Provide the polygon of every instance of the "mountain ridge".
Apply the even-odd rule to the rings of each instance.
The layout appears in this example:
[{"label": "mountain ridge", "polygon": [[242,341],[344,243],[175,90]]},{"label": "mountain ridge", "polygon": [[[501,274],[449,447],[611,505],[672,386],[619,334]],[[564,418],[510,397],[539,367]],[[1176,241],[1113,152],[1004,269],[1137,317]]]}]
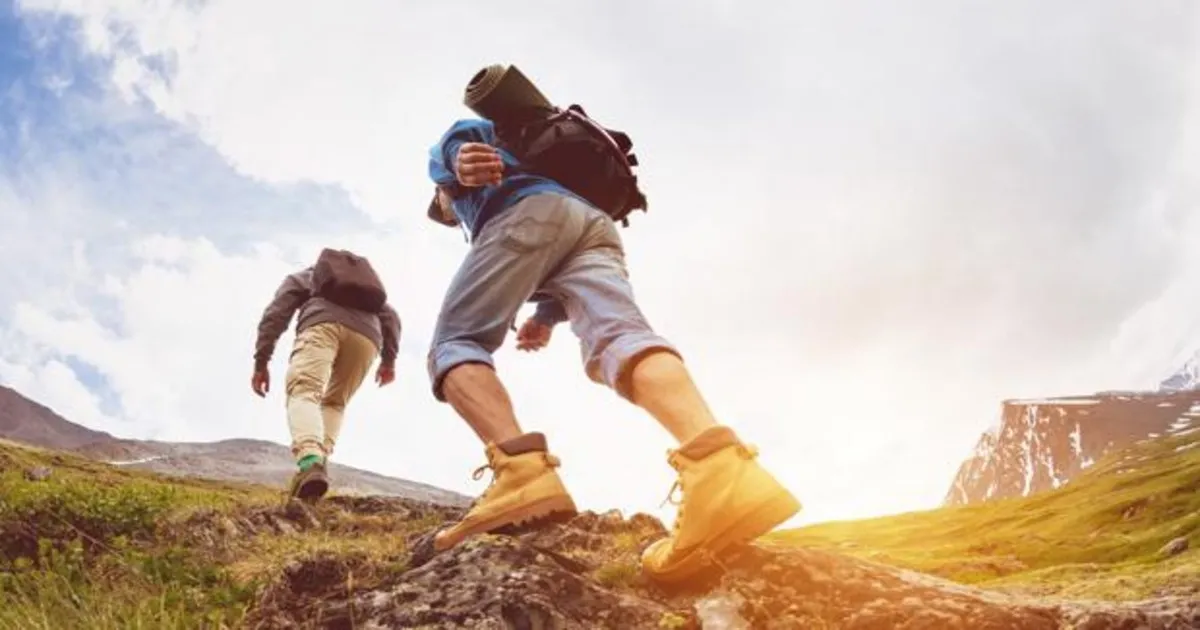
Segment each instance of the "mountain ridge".
[{"label": "mountain ridge", "polygon": [[998,499],[1026,496],[1061,486],[1092,466],[1100,458],[1135,443],[1160,436],[1200,429],[1200,355],[1196,355],[1153,390],[1106,390],[1089,394],[1010,398],[1002,401],[999,421],[982,433],[971,453],[960,465],[943,500],[943,506],[966,505]]},{"label": "mountain ridge", "polygon": [[[66,419],[48,407],[26,397],[14,389],[0,385],[0,438],[34,446],[75,453],[99,461],[123,467],[182,477],[193,477],[262,484],[279,488],[285,487],[296,469],[290,450],[286,445],[266,440],[243,438],[231,438],[207,442],[176,442],[122,438],[88,428]],[[398,478],[332,461],[328,465],[334,491],[342,494],[396,496],[451,505],[466,505],[472,499],[465,495],[428,484]]]},{"label": "mountain ridge", "polygon": [[67,420],[50,408],[21,394],[16,390],[0,384],[0,437],[35,445],[61,449],[73,449],[90,443],[116,439],[112,434],[91,429]]},{"label": "mountain ridge", "polygon": [[1173,374],[1159,383],[1158,391],[1169,391],[1173,392],[1194,390],[1200,387],[1200,352],[1197,352],[1190,358]]}]

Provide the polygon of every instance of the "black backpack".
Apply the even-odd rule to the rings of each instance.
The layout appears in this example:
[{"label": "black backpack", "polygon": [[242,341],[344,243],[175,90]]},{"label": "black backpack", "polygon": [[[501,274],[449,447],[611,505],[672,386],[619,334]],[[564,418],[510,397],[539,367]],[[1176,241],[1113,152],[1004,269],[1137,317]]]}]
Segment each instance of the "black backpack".
[{"label": "black backpack", "polygon": [[515,156],[522,166],[519,170],[550,178],[585,199],[627,227],[627,216],[634,210],[648,211],[646,196],[639,190],[633,168],[639,164],[632,151],[632,140],[623,132],[605,128],[588,117],[581,106],[573,104],[565,109],[551,108],[543,115],[511,126],[495,125],[498,145]]},{"label": "black backpack", "polygon": [[346,307],[373,313],[378,313],[387,302],[387,294],[380,279],[367,259],[349,251],[323,248],[312,271],[312,294]]}]

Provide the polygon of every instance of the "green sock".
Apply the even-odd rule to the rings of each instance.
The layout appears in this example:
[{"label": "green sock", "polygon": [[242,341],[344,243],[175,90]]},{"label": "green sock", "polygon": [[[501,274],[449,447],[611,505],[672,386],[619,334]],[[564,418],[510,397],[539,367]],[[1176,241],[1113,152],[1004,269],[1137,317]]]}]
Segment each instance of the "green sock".
[{"label": "green sock", "polygon": [[315,464],[319,462],[321,458],[320,455],[310,454],[301,458],[297,463],[298,466],[301,471],[306,471]]}]

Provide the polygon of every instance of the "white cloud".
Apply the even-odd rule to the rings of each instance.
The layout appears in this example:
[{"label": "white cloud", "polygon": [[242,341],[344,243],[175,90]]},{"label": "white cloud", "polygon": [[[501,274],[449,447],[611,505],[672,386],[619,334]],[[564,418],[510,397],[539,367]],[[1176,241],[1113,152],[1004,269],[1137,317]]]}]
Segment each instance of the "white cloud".
[{"label": "white cloud", "polygon": [[[476,68],[494,61],[517,62],[554,98],[581,102],[600,119],[633,133],[652,210],[625,232],[635,287],[653,323],[681,346],[717,413],[762,446],[763,457],[809,505],[808,518],[843,517],[928,506],[941,498],[958,463],[1005,398],[1120,386],[1168,370],[1180,349],[1198,346],[1190,252],[1197,235],[1194,161],[1196,13],[1186,2],[1145,11],[1120,2],[1091,2],[1088,14],[1026,1],[962,11],[958,3],[846,4],[693,3],[685,13],[668,4],[478,3],[413,7],[382,1],[342,5],[239,0],[199,3],[21,2],[28,16],[69,15],[81,21],[80,45],[111,64],[108,78],[128,102],[93,115],[97,125],[146,103],[167,120],[135,136],[147,187],[116,208],[96,186],[98,153],[38,162],[42,194],[59,213],[27,217],[23,231],[74,220],[88,208],[145,224],[141,231],[103,233],[121,257],[83,246],[83,287],[56,274],[47,294],[28,290],[15,327],[49,354],[74,353],[106,374],[131,433],[202,440],[237,435],[284,439],[281,403],[250,398],[245,381],[256,316],[282,274],[312,257],[322,235],[362,248],[380,263],[406,325],[399,383],[388,390],[367,389],[355,403],[339,456],[344,461],[460,489],[480,453],[465,425],[429,396],[422,358],[442,291],[465,247],[458,235],[424,221],[426,150],[454,118],[469,115],[459,103],[461,85]],[[670,485],[665,432],[580,374],[576,346],[564,326],[545,357],[502,350],[497,360],[527,426],[548,430],[582,503],[651,509]],[[203,140],[252,183],[237,183],[179,127]],[[366,225],[337,193],[296,182],[339,186],[377,225]],[[184,159],[197,186],[165,175]],[[175,211],[152,223],[150,209],[165,197]],[[11,195],[10,207],[29,208],[28,191]]]}]

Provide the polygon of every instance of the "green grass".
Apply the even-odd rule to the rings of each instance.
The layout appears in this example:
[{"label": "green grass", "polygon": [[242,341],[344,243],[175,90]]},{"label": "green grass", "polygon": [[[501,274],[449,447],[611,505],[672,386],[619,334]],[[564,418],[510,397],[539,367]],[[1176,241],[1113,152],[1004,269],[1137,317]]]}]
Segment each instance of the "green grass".
[{"label": "green grass", "polygon": [[0,628],[139,628],[175,628],[228,627],[237,623],[245,614],[255,590],[253,583],[238,583],[224,570],[199,554],[179,547],[144,550],[119,546],[104,554],[89,556],[77,541],[61,547],[45,543],[35,560],[22,559],[0,576],[0,591],[5,605],[0,610]]},{"label": "green grass", "polygon": [[[223,567],[193,549],[156,543],[159,531],[172,517],[199,509],[218,509],[264,501],[270,495],[254,488],[202,481],[176,480],[169,483],[149,474],[123,470],[70,456],[0,442],[0,599],[0,628],[175,628],[220,627],[236,623],[249,603],[253,585],[234,583]],[[49,470],[49,477],[37,481],[26,479],[26,473],[41,468]]]},{"label": "green grass", "polygon": [[[436,525],[436,515],[409,521],[390,513],[353,513],[334,507],[318,507],[321,526],[307,529],[294,523],[279,531],[269,521],[280,516],[281,491],[250,485],[161,476],[0,441],[0,629],[114,628],[234,628],[243,626],[262,595],[280,584],[285,568],[299,560],[330,559],[347,582],[330,588],[361,588],[406,567],[408,535]],[[845,523],[830,523],[773,535],[784,541],[835,550],[987,586],[1074,597],[1130,598],[1200,581],[1200,448],[1175,453],[1180,438],[1147,445],[1108,460],[1064,488],[1030,498]],[[640,582],[635,560],[639,536],[617,533],[608,556],[592,574],[598,581],[621,591]],[[1190,535],[1193,549],[1174,558],[1162,559],[1156,553],[1166,541]],[[31,481],[26,474],[43,467],[51,474]]]},{"label": "green grass", "polygon": [[[1062,488],[1028,497],[850,522],[827,523],[772,534],[773,539],[813,547],[824,548],[938,575],[961,582],[1033,593],[1132,600],[1200,581],[1200,453],[1200,447],[1175,451],[1198,438],[1193,435],[1152,441],[1113,455]],[[1189,538],[1190,550],[1173,558],[1161,558],[1157,552],[1165,543],[1181,535]]]},{"label": "green grass", "polygon": [[[331,515],[323,528],[282,535],[266,530],[239,538],[219,534],[208,536],[203,544],[190,537],[200,516],[235,518],[282,503],[280,491],[250,485],[160,476],[145,472],[125,470],[98,462],[0,441],[0,630],[80,628],[231,628],[240,626],[260,590],[290,561],[323,552],[393,559],[404,551],[405,528],[371,515]],[[50,476],[37,481],[25,478],[28,471],[49,468]],[[420,519],[411,526],[429,526]]]}]

